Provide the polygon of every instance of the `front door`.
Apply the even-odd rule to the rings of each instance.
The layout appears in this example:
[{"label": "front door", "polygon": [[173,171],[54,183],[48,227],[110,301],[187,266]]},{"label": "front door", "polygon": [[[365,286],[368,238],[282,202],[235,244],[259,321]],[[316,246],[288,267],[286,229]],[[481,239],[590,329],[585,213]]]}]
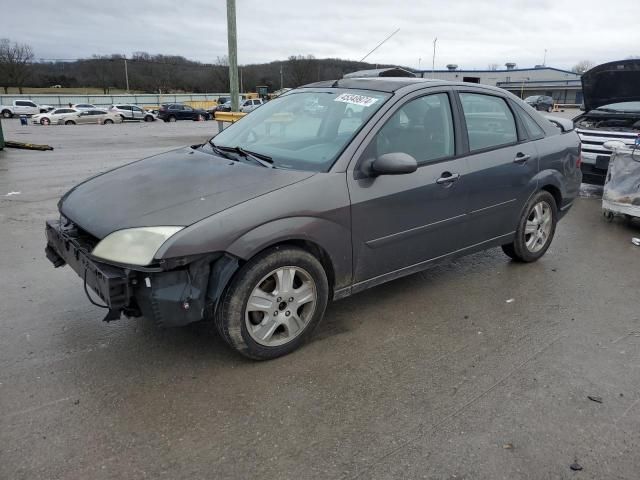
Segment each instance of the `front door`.
[{"label": "front door", "polygon": [[418,171],[402,175],[365,176],[359,166],[348,174],[348,184],[352,205],[352,236],[354,259],[354,283],[376,281],[376,277],[407,269],[455,251],[460,247],[460,235],[463,229],[467,199],[466,176],[466,158],[457,158],[450,96],[446,91],[412,98],[392,112],[361,155],[357,166],[387,153],[402,152],[417,158]]},{"label": "front door", "polygon": [[[524,125],[518,126],[515,113],[504,97],[470,92],[459,92],[469,152],[468,159],[469,170],[466,180],[469,198],[469,208],[464,236],[464,247],[473,246],[512,233],[516,229],[521,210],[529,197],[535,190],[535,183],[531,181],[538,171],[538,155],[535,143],[529,141]],[[543,133],[539,126],[538,133]]]}]

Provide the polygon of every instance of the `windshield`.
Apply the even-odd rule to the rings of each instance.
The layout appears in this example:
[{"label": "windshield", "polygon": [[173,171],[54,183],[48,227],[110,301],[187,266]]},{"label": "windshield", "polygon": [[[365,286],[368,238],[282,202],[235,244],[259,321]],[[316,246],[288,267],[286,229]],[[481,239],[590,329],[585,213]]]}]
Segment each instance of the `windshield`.
[{"label": "windshield", "polygon": [[215,136],[212,140],[218,148],[239,148],[271,158],[274,167],[314,171],[319,172],[328,170],[348,143],[366,122],[389,97],[387,93],[359,90],[334,89],[322,91],[304,90],[293,91],[268,102]]},{"label": "windshield", "polygon": [[615,103],[602,106],[595,109],[595,110],[606,111],[625,112],[640,113],[640,102],[634,101],[636,102],[627,102]]},{"label": "windshield", "polygon": [[537,101],[539,97],[540,96],[531,96],[524,99],[525,102],[530,102]]}]

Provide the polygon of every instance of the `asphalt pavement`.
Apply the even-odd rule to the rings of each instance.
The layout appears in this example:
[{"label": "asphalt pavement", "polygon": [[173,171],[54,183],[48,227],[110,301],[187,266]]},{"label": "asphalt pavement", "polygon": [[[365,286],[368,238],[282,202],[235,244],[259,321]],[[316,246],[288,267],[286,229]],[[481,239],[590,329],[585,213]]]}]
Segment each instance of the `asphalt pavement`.
[{"label": "asphalt pavement", "polygon": [[640,250],[630,240],[640,235],[640,223],[604,222],[596,190],[589,189],[560,224],[550,250],[537,264],[514,264],[496,248],[376,288],[332,304],[310,343],[287,357],[261,363],[246,360],[229,350],[209,325],[202,323],[179,329],[159,330],[144,319],[102,323],[103,311],[87,302],[79,277],[67,267],[55,270],[45,257],[44,219],[55,216],[58,197],[83,178],[126,162],[188,144],[203,143],[216,129],[215,122],[191,122],[86,126],[21,127],[13,120],[3,122],[7,139],[54,145],[53,152],[6,150],[0,153],[0,268],[2,283],[0,310],[0,479],[413,479],[638,479],[640,468]]}]

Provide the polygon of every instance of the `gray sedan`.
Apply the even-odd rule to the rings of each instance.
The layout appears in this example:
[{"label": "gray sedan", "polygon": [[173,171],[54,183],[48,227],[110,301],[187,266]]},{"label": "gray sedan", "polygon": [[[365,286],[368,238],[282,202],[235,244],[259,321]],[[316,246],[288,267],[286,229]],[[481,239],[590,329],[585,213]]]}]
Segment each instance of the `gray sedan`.
[{"label": "gray sedan", "polygon": [[[516,262],[534,262],[544,255],[551,244],[558,222],[570,208],[581,184],[579,139],[570,122],[548,121],[525,103],[500,88],[413,78],[351,78],[312,84],[277,97],[201,145],[190,146],[136,162],[89,179],[65,194],[59,203],[60,218],[46,222],[47,256],[56,267],[68,264],[81,276],[91,301],[107,308],[106,321],[144,315],[162,326],[180,326],[203,319],[213,321],[222,338],[234,349],[252,359],[269,359],[289,353],[306,341],[325,313],[327,303],[463,255],[498,246]],[[310,102],[322,106],[313,116],[304,109]]]}]

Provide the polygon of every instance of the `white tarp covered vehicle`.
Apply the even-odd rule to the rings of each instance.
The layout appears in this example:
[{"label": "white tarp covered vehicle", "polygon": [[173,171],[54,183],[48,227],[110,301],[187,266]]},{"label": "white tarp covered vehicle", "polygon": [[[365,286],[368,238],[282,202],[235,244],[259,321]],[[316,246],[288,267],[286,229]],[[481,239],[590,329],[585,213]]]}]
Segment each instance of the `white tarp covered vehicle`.
[{"label": "white tarp covered vehicle", "polygon": [[626,146],[623,142],[615,141],[606,142],[606,147],[612,150],[612,153],[604,186],[602,206],[605,217],[610,221],[616,213],[632,217],[640,217],[640,135],[634,146]]}]

